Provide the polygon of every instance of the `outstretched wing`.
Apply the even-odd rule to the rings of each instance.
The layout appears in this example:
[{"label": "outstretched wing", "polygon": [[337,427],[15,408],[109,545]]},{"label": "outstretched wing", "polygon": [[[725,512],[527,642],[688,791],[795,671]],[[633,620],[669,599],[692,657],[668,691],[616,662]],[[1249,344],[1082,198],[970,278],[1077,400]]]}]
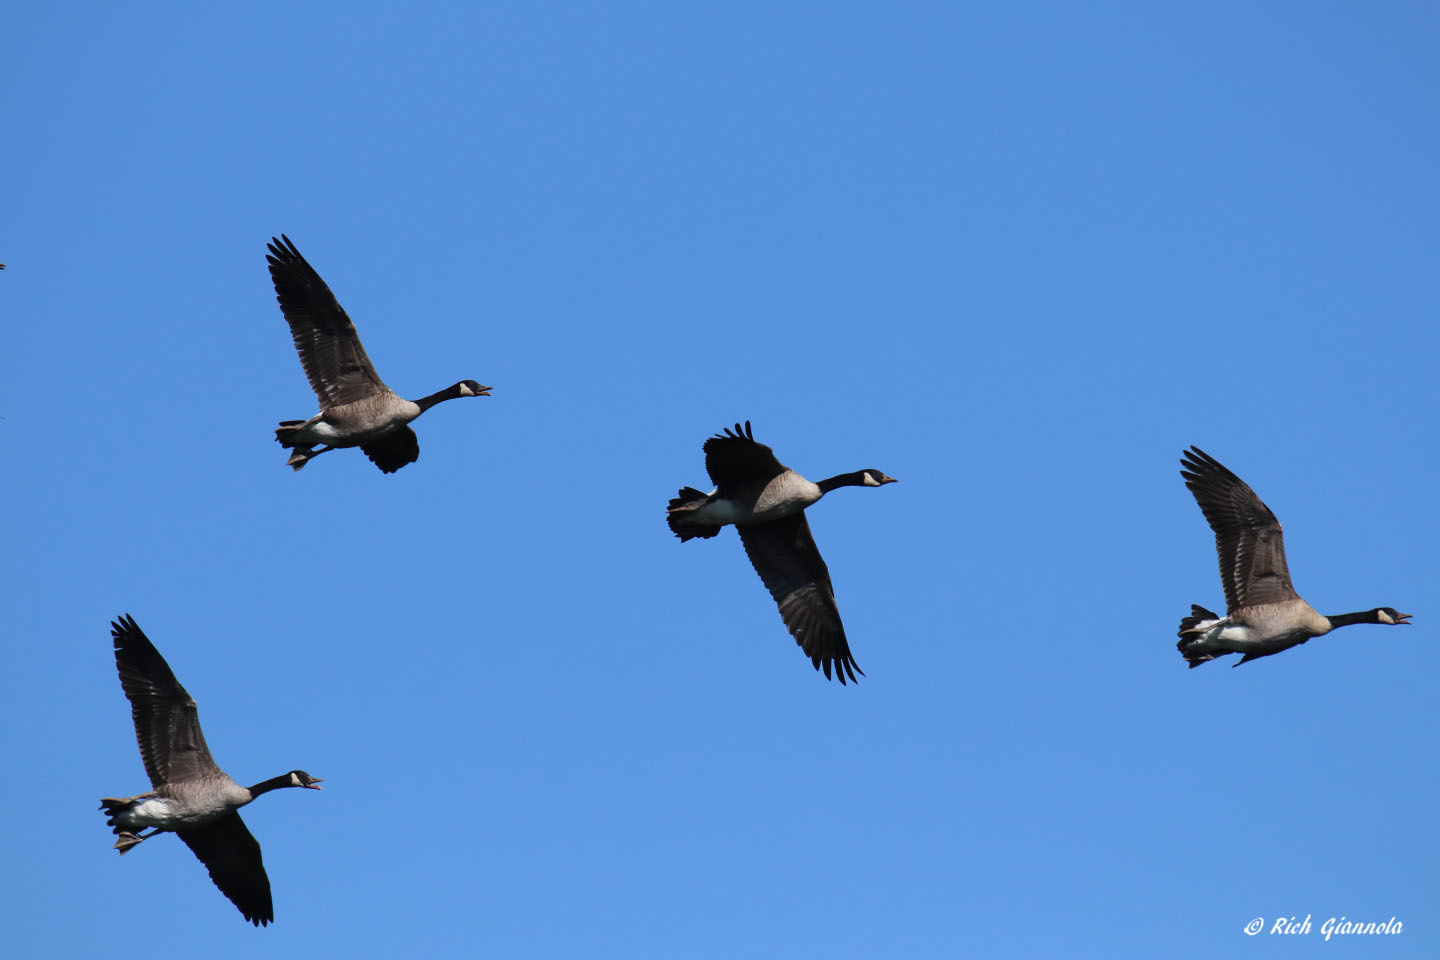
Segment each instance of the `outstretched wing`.
[{"label": "outstretched wing", "polygon": [[843,683],[855,680],[857,672],[863,675],[851,654],[835,600],[828,569],[816,546],[805,516],[803,512],[776,521],[736,526],[750,561],[774,599],[789,631],[816,668],[822,670],[828,679],[833,674]]},{"label": "outstretched wing", "polygon": [[749,481],[769,479],[780,474],[786,469],[775,457],[771,448],[754,440],[750,422],[746,421],[742,428],[738,422],[733,429],[727,427],[724,432],[706,440],[703,447],[706,458],[706,468],[712,482],[718,488]]},{"label": "outstretched wing", "polygon": [[279,304],[290,327],[294,343],[309,382],[323,409],[360,400],[388,389],[376,372],[359,338],[355,327],[326,284],[284,234],[268,245],[267,261]]},{"label": "outstretched wing", "polygon": [[1243,607],[1297,599],[1288,570],[1280,522],[1249,486],[1211,456],[1192,446],[1182,458],[1182,475],[1215,534],[1221,577],[1227,603],[1227,614]]},{"label": "outstretched wing", "polygon": [[220,772],[210,754],[201,729],[195,702],[177,680],[168,665],[131,616],[126,615],[111,624],[117,670],[125,693],[130,702],[137,739],[145,768],[153,786],[195,779]]},{"label": "outstretched wing", "polygon": [[204,826],[177,831],[178,835],[206,867],[213,882],[253,925],[262,926],[274,920],[270,885],[263,864],[260,846],[237,813],[232,812]]}]

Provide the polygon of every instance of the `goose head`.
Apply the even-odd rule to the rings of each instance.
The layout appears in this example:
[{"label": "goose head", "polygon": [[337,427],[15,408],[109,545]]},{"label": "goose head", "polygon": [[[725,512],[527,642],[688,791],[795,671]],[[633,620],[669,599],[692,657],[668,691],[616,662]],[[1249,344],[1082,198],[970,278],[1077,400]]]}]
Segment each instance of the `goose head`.
[{"label": "goose head", "polygon": [[323,782],[323,779],[313,777],[304,771],[298,770],[291,770],[288,775],[290,779],[290,786],[319,790],[323,789],[316,784]]}]

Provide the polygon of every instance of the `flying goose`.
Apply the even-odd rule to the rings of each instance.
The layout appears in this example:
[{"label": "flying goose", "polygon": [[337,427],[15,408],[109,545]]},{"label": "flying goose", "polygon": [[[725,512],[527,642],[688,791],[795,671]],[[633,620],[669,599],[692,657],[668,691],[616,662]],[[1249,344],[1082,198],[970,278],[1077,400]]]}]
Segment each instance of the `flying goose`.
[{"label": "flying goose", "polygon": [[678,497],[668,502],[667,523],[680,540],[715,537],[724,525],[734,523],[751,563],[777,604],[785,625],[817,670],[822,670],[828,680],[833,674],[844,684],[862,674],[849,649],[827,567],[814,541],[804,511],[830,491],[843,486],[877,487],[897,481],[877,469],[865,469],[812,483],[777,460],[771,448],[754,440],[750,421],[705,440],[706,469],[716,488],[709,495],[688,486],[680,489]]},{"label": "flying goose", "polygon": [[[110,625],[119,677],[131,707],[140,752],[153,789],[129,798],[102,798],[101,807],[118,838],[114,846],[122,855],[143,841],[165,831],[175,832],[205,865],[215,886],[256,926],[267,925],[274,917],[270,888],[259,846],[236,811],[264,793],[280,788],[299,787],[320,790],[320,780],[298,769],[245,788],[221,771],[210,756],[198,719],[197,706],[135,621],[128,614]],[[147,827],[154,828],[147,834],[136,833]]]},{"label": "flying goose", "polygon": [[280,307],[290,327],[294,343],[309,382],[319,400],[321,411],[306,421],[281,421],[275,437],[283,447],[294,450],[286,463],[298,472],[310,459],[335,448],[358,446],[383,473],[393,473],[419,458],[418,438],[408,424],[435,404],[460,397],[489,396],[491,388],[465,379],[446,389],[411,402],[392,392],[378,376],[359,338],[357,330],[324,281],[284,234],[269,243],[267,260]]},{"label": "flying goose", "polygon": [[1316,612],[1293,588],[1285,556],[1281,523],[1249,486],[1211,456],[1194,446],[1183,453],[1181,474],[1215,534],[1226,607],[1225,618],[1192,603],[1192,615],[1181,620],[1177,647],[1192,668],[1230,652],[1244,655],[1234,666],[1286,650],[1342,626],[1360,623],[1406,625],[1410,616],[1388,607],[1326,617]]}]

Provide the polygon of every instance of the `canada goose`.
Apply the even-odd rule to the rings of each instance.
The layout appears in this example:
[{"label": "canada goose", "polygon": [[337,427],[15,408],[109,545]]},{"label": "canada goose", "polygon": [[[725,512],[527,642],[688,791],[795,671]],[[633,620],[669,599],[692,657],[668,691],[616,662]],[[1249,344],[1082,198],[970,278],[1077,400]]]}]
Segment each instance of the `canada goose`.
[{"label": "canada goose", "polygon": [[1212,457],[1195,446],[1184,452],[1182,475],[1214,532],[1227,608],[1225,618],[1192,603],[1192,615],[1181,620],[1177,647],[1192,668],[1233,651],[1245,655],[1234,666],[1286,650],[1342,626],[1360,623],[1406,625],[1410,616],[1388,607],[1327,617],[1317,613],[1293,588],[1285,556],[1281,523],[1250,487]]},{"label": "canada goose", "polygon": [[755,441],[749,421],[704,441],[707,471],[716,488],[710,495],[686,486],[668,504],[667,520],[671,530],[682,540],[715,537],[726,523],[735,525],[750,561],[778,605],[784,623],[817,670],[822,670],[828,680],[833,672],[842,684],[863,674],[850,653],[827,568],[813,539],[804,511],[830,491],[843,486],[877,487],[897,481],[876,469],[859,470],[813,483],[777,461],[771,448]]},{"label": "canada goose", "polygon": [[393,473],[419,458],[418,438],[408,424],[435,404],[460,397],[489,396],[491,388],[467,379],[416,401],[407,401],[390,390],[377,374],[349,318],[328,287],[285,234],[269,243],[267,259],[275,290],[309,383],[319,399],[321,411],[306,421],[281,421],[275,437],[282,446],[293,450],[286,464],[298,471],[312,458],[335,448],[359,446],[383,473]]},{"label": "canada goose", "polygon": [[[257,927],[274,920],[270,888],[258,844],[236,811],[262,794],[279,788],[298,787],[319,790],[320,779],[298,769],[245,788],[221,771],[210,756],[199,722],[196,705],[133,618],[127,615],[110,625],[119,677],[131,707],[140,752],[153,789],[129,798],[102,798],[101,807],[118,838],[114,846],[122,855],[144,840],[166,831],[175,832],[205,865],[215,886]],[[154,828],[147,834],[135,832],[147,827]]]}]

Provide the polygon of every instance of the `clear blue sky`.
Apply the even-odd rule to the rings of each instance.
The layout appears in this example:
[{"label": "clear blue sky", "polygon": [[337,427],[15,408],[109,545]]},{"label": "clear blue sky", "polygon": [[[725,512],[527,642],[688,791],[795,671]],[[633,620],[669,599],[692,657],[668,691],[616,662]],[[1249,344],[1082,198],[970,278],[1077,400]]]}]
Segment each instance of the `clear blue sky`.
[{"label": "clear blue sky", "polygon": [[[203,939],[212,958],[284,949],[351,957],[1146,957],[1440,955],[1436,812],[1436,311],[1440,304],[1440,13],[1422,3],[349,4],[17,6],[0,34],[4,115],[0,415],[6,495],[5,898],[0,934],[24,956],[140,955],[163,914],[170,944]],[[325,779],[325,792],[282,791],[245,810],[275,889],[276,925],[252,930],[173,836],[116,857],[96,801],[147,787],[110,651],[108,620],[132,612],[197,699],[216,759],[245,784],[299,767]],[[818,677],[794,646],[734,535],[680,545],[662,515],[680,484],[705,485],[703,438],[744,418],[786,463],[814,478],[875,466],[901,483],[835,493],[810,514],[864,679],[848,689]],[[1391,605],[1416,616],[1412,628],[1355,627],[1245,668],[1185,669],[1173,633],[1191,603],[1223,605],[1210,532],[1178,475],[1178,454],[1194,442],[1250,482],[1284,522],[1295,585],[1323,613]],[[265,270],[264,243],[283,230],[332,285],[390,386],[412,398],[473,377],[495,396],[441,406],[419,421],[420,462],[388,477],[351,451],[290,472],[272,427],[315,411]],[[1401,936],[1321,946],[1318,925],[1337,917],[1404,922]],[[1309,914],[1310,936],[1245,936],[1251,918]]]}]

